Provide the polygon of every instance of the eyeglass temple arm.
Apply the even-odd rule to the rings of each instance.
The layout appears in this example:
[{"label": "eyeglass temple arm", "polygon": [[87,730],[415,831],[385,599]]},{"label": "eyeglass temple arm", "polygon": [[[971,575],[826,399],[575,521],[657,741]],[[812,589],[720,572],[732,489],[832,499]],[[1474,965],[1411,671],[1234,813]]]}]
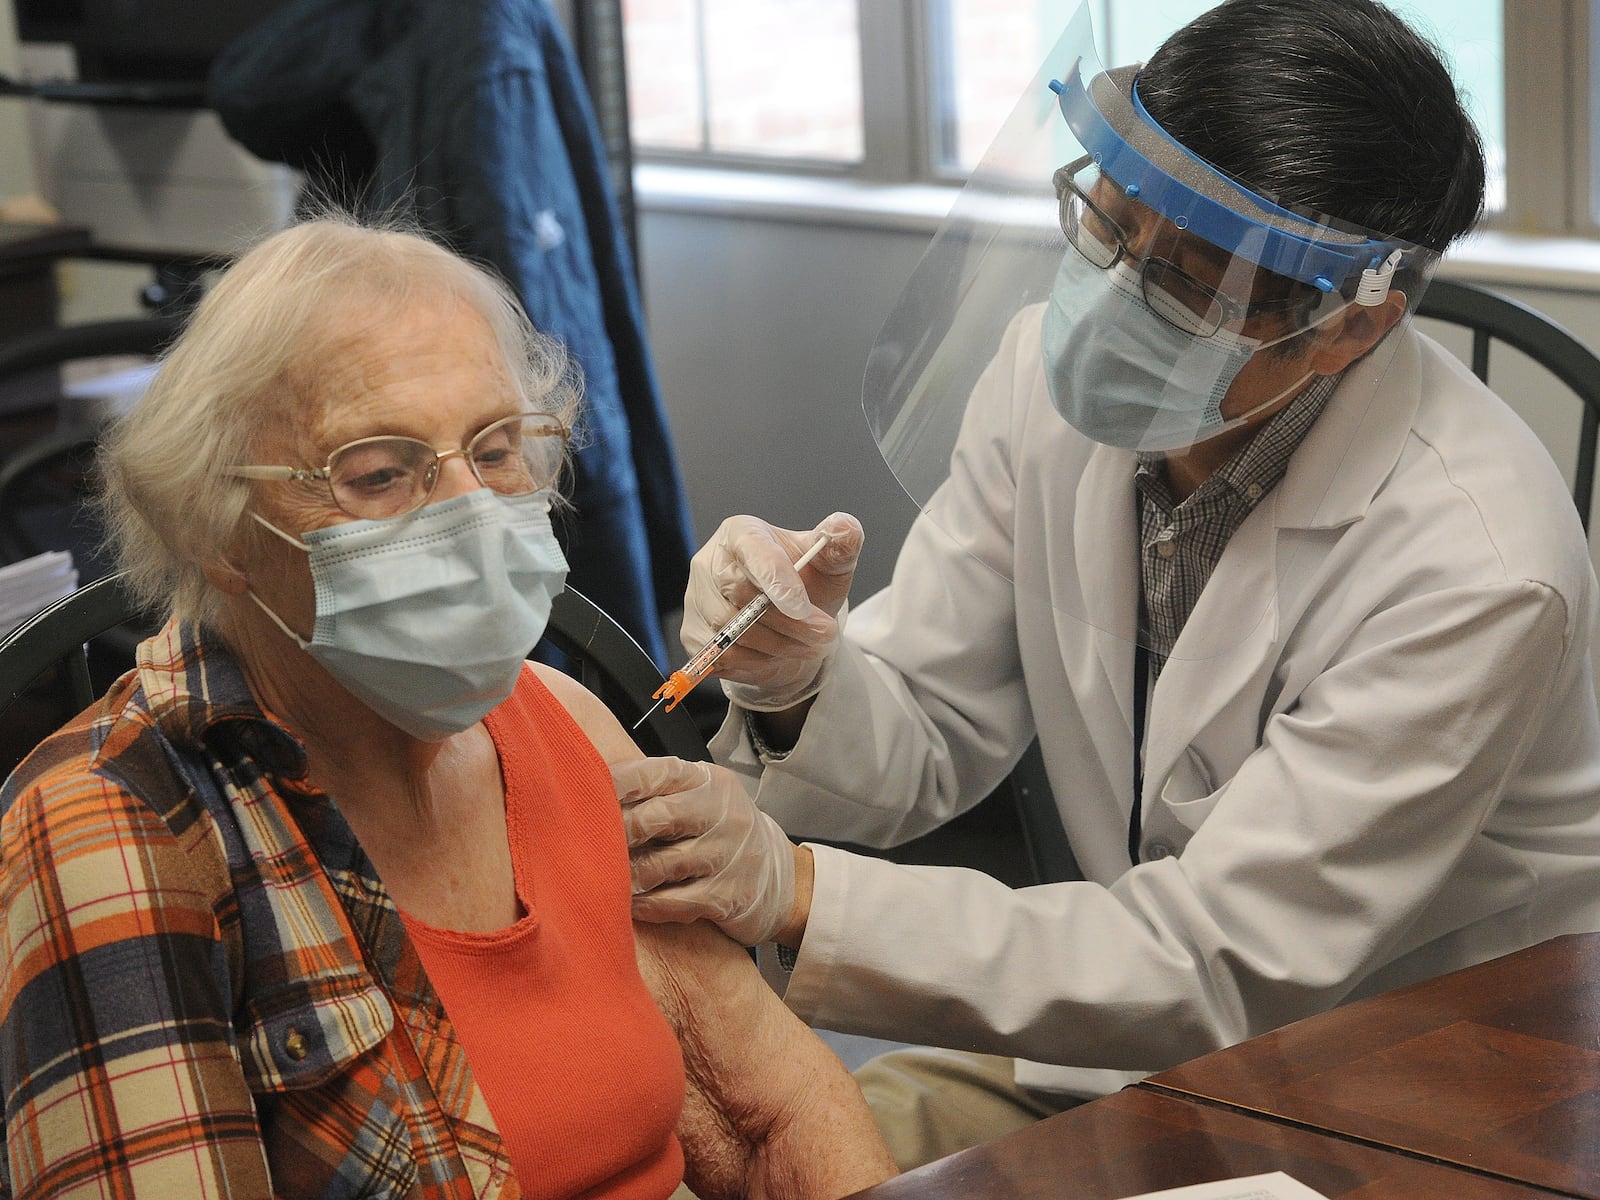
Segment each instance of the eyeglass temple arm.
[{"label": "eyeglass temple arm", "polygon": [[258,466],[248,465],[230,468],[224,473],[230,477],[257,480],[285,481],[299,479],[320,479],[325,477],[325,473],[322,469],[308,470],[285,466]]}]

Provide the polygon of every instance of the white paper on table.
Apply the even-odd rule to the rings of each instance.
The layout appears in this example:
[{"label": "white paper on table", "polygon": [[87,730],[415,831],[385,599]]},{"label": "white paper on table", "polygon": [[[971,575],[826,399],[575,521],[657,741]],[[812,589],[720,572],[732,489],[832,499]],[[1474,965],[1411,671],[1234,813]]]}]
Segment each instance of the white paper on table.
[{"label": "white paper on table", "polygon": [[1211,1182],[1148,1193],[1142,1193],[1126,1200],[1328,1200],[1324,1195],[1309,1188],[1281,1171]]}]

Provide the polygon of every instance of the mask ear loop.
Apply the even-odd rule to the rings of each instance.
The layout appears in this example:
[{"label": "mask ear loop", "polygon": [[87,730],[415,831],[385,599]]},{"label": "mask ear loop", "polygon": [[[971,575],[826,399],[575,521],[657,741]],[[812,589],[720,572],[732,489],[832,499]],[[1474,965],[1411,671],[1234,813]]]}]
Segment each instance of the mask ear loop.
[{"label": "mask ear loop", "polygon": [[[259,596],[252,587],[246,593],[249,597],[285,635],[295,642],[301,650],[308,650],[312,643],[299,635],[284,622]],[[275,526],[257,513],[251,512],[251,517],[268,530],[290,544],[304,551],[310,552],[310,546]]]},{"label": "mask ear loop", "polygon": [[269,618],[283,633],[296,643],[301,650],[308,650],[312,643],[308,640],[303,638],[288,626],[259,596],[254,590],[250,589],[246,593],[249,597]]},{"label": "mask ear loop", "polygon": [[309,553],[311,548],[308,544],[280,529],[254,511],[249,514],[255,521],[277,536],[296,548]]},{"label": "mask ear loop", "polygon": [[[1355,304],[1370,307],[1382,303],[1389,290],[1389,284],[1402,252],[1395,250],[1379,269],[1365,268],[1356,296],[1352,302],[1340,305],[1321,315],[1305,326],[1275,339],[1261,341],[1253,350],[1252,354],[1293,339],[1318,328]],[[1304,376],[1279,394],[1224,422],[1211,433],[1208,438],[1242,426],[1253,418],[1289,396],[1297,394],[1317,373],[1309,370]]]}]

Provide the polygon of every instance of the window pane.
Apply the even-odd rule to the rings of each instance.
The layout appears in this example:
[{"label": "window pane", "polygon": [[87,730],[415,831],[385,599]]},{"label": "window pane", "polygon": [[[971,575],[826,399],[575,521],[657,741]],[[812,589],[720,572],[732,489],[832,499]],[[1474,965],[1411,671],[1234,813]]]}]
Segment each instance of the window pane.
[{"label": "window pane", "polygon": [[[977,163],[1074,12],[1077,0],[931,0],[937,13],[930,25],[935,44],[930,50],[940,135],[937,156],[945,168],[968,173]],[[1406,0],[1396,6],[1402,17],[1444,48],[1470,110],[1484,138],[1489,171],[1489,208],[1500,211],[1505,202],[1502,0]],[[1095,0],[1092,11],[1100,52],[1111,65],[1143,60],[1175,29],[1215,5],[1216,0]]]},{"label": "window pane", "polygon": [[623,0],[623,18],[631,137],[637,145],[660,149],[695,150],[704,148],[704,132],[698,25],[696,0]]},{"label": "window pane", "polygon": [[[1077,8],[1077,0],[932,0],[932,8],[942,9],[929,24],[936,43],[932,51],[937,137],[936,158],[946,170],[969,173],[1000,129]],[[1098,30],[1102,4],[1097,4],[1093,13]]]},{"label": "window pane", "polygon": [[624,14],[629,71],[630,120],[635,141],[644,149],[693,149],[719,153],[857,163],[862,156],[861,57],[856,0],[626,0]]},{"label": "window pane", "polygon": [[1498,213],[1506,208],[1506,181],[1503,6],[1501,0],[1408,0],[1399,12],[1445,51],[1459,88],[1483,139],[1488,180],[1485,208]]},{"label": "window pane", "polygon": [[712,151],[859,162],[862,148],[861,59],[856,0],[703,0],[706,26],[705,48],[710,146]]}]

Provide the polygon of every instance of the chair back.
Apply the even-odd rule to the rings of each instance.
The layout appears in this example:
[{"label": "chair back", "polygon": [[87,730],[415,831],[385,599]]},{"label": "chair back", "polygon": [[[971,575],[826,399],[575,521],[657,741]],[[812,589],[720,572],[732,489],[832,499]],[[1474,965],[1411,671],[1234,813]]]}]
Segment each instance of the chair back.
[{"label": "chair back", "polygon": [[1471,333],[1470,368],[1481,381],[1489,382],[1491,348],[1499,342],[1524,354],[1576,395],[1582,406],[1573,484],[1574,501],[1585,532],[1589,527],[1596,462],[1596,444],[1600,437],[1600,358],[1564,326],[1527,305],[1482,287],[1448,280],[1434,280],[1423,296],[1416,315],[1467,328]]},{"label": "chair back", "polygon": [[[91,484],[96,436],[107,414],[143,389],[143,374],[130,378],[120,372],[106,373],[99,360],[134,358],[152,361],[182,328],[180,318],[153,316],[103,321],[37,330],[0,343],[0,393],[9,414],[0,424],[0,563],[12,562],[49,550],[71,550],[82,580],[91,581],[110,571],[110,564],[100,560],[102,540],[93,527],[86,501]],[[62,369],[94,367],[92,380],[64,380]]]},{"label": "chair back", "polygon": [[41,741],[89,705],[132,661],[132,645],[119,637],[107,644],[105,634],[117,635],[143,617],[115,574],[82,587],[44,609],[0,640],[0,778],[4,777]]},{"label": "chair back", "polygon": [[101,562],[103,542],[91,514],[96,435],[93,429],[68,429],[49,432],[29,442],[0,463],[0,564],[16,562],[51,550],[69,550],[83,580],[91,581],[109,572]]},{"label": "chair back", "polygon": [[[102,634],[143,618],[117,573],[91,583],[43,610],[0,641],[0,779],[9,773],[34,746],[90,704],[121,671],[133,666],[130,658],[119,662],[109,678],[97,668],[92,649]],[[652,694],[663,679],[650,658],[616,622],[580,593],[568,587],[555,601],[545,637],[573,661],[577,677],[606,703],[646,753],[703,761],[710,757],[704,740],[685,710],[657,710],[636,730],[631,727],[652,705]]]}]

